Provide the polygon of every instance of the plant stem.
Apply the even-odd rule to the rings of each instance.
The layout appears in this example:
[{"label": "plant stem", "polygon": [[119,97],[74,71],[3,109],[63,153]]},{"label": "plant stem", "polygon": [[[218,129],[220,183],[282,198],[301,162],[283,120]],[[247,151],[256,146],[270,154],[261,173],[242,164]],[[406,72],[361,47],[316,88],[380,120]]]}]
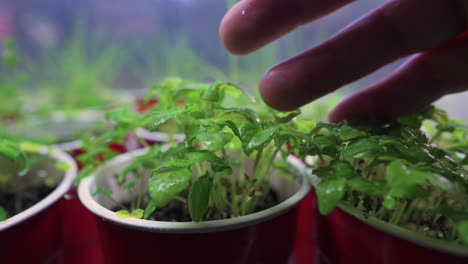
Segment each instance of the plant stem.
[{"label": "plant stem", "polygon": [[262,157],[263,149],[264,148],[262,148],[258,150],[255,161],[254,166],[252,172],[251,178],[254,179],[258,178],[256,176],[256,175],[258,168],[258,166]]},{"label": "plant stem", "polygon": [[400,221],[404,212],[405,212],[406,204],[407,206],[407,202],[405,199],[401,205],[400,203],[400,207],[398,209],[396,216],[394,220],[394,224],[398,225],[399,222],[400,224]]},{"label": "plant stem", "polygon": [[269,174],[273,166],[274,161],[276,157],[282,146],[281,145],[277,147],[273,153],[273,154],[270,159],[267,165],[267,168],[266,173]]},{"label": "plant stem", "polygon": [[222,155],[224,160],[227,161],[228,160],[228,156],[225,148],[224,146],[222,149]]},{"label": "plant stem", "polygon": [[186,204],[187,204],[187,199],[181,196],[174,196],[174,199],[177,200],[178,200]]},{"label": "plant stem", "polygon": [[137,190],[139,190],[138,194],[137,203],[137,208],[140,208],[143,197],[143,193],[144,193],[142,190],[143,185],[143,181],[144,177],[143,178],[142,173],[143,172],[139,171],[137,173],[137,180],[139,177],[139,182],[140,188]]}]

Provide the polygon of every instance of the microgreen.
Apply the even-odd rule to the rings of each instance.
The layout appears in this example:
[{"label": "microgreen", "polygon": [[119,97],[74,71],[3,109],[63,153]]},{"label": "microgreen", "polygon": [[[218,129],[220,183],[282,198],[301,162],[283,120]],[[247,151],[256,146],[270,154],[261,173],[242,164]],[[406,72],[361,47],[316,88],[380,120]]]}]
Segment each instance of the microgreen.
[{"label": "microgreen", "polygon": [[[144,210],[142,217],[146,219],[157,219],[158,212],[179,203],[193,221],[221,219],[254,213],[258,203],[267,197],[271,189],[270,177],[282,177],[289,180],[291,172],[284,163],[291,150],[287,143],[297,141],[297,135],[307,136],[296,130],[294,122],[300,113],[298,110],[286,113],[275,112],[255,103],[250,96],[234,84],[225,82],[203,83],[190,82],[177,78],[170,78],[154,86],[147,98],[158,97],[158,102],[147,114],[139,114],[120,109],[105,115],[114,122],[116,129],[90,141],[91,151],[84,155],[80,160],[97,166],[112,156],[108,155],[97,162],[94,157],[101,152],[106,154],[104,142],[118,142],[138,127],[144,127],[152,131],[163,131],[169,134],[169,138],[175,138],[174,134],[184,134],[184,141],[170,140],[164,147],[157,145],[152,146],[147,153],[137,157],[122,171],[114,174],[122,190],[133,193],[135,198],[127,205],[115,205],[125,211],[119,211],[119,215],[126,217],[138,209]],[[90,174],[90,167],[84,166],[87,171],[82,174]],[[117,130],[120,138],[113,137]],[[100,193],[110,198],[104,191]]]},{"label": "microgreen", "polygon": [[317,189],[317,193],[319,209],[322,214],[328,214],[341,202],[350,203],[367,215],[371,215],[393,224],[408,228],[417,227],[417,231],[433,237],[467,243],[468,173],[466,162],[468,150],[467,145],[468,140],[466,127],[459,121],[451,120],[444,111],[429,106],[425,111],[408,116],[401,117],[393,122],[381,123],[370,120],[350,122],[344,121],[338,124],[318,123],[309,133],[309,138],[298,153],[302,156],[316,156],[313,173],[320,179]]}]

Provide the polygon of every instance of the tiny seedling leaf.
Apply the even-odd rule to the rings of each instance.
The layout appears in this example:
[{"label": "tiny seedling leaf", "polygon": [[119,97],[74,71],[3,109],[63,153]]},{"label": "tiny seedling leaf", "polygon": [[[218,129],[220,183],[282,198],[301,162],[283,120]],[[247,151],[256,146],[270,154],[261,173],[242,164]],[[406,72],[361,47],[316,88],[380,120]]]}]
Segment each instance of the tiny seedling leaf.
[{"label": "tiny seedling leaf", "polygon": [[143,217],[144,211],[141,209],[136,209],[130,213],[129,211],[125,210],[121,210],[116,212],[116,216],[123,218],[133,218],[142,219]]}]

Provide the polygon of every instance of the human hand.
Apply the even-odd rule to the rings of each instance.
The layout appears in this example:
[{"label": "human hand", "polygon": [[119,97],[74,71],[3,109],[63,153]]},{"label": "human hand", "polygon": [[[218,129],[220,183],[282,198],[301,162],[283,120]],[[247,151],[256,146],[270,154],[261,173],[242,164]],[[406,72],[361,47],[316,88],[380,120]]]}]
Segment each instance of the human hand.
[{"label": "human hand", "polygon": [[[259,89],[264,101],[273,108],[285,111],[294,109],[352,82],[399,58],[417,54],[386,79],[351,96],[338,105],[329,115],[330,122],[337,122],[344,119],[372,117],[387,119],[420,110],[444,95],[468,90],[468,0],[390,0],[383,5],[344,29],[328,40],[321,44],[271,68],[262,79]],[[296,28],[332,12],[354,0],[243,0],[238,3],[226,14],[221,23],[220,34],[224,46],[233,54],[240,55],[250,53]]]}]

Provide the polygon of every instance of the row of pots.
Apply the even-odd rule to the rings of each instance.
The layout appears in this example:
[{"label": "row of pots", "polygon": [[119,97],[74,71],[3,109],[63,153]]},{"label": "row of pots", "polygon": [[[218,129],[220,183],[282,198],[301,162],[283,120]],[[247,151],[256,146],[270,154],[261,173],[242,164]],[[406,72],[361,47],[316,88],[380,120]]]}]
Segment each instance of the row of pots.
[{"label": "row of pots", "polygon": [[[468,263],[468,254],[466,248],[449,246],[443,242],[430,240],[374,219],[366,219],[355,210],[342,205],[328,216],[319,215],[313,193],[309,193],[310,187],[303,173],[299,173],[296,181],[292,186],[295,192],[289,193],[283,202],[273,208],[247,216],[226,220],[201,223],[169,223],[116,217],[114,213],[107,208],[105,202],[98,197],[93,197],[98,182],[103,183],[107,176],[104,170],[100,170],[83,181],[78,190],[81,202],[77,198],[76,190],[71,185],[78,169],[72,165],[64,174],[63,180],[53,192],[39,203],[23,212],[0,223],[0,255],[3,263],[36,263],[57,262],[70,263],[63,254],[61,243],[64,239],[69,246],[94,242],[103,248],[95,248],[95,258],[82,261],[89,263],[130,263],[137,262],[146,263],[158,261],[165,263],[199,262],[208,263],[313,263],[399,263],[412,263],[416,262],[437,263],[444,261],[451,263]],[[114,168],[122,168],[136,155],[141,154],[145,150],[136,150],[119,156],[110,162]],[[56,149],[44,148],[43,154],[50,155],[52,159],[73,164],[72,157]],[[293,253],[293,246],[302,238],[302,251]],[[68,144],[69,151],[79,151],[79,145]],[[291,158],[293,166],[304,169],[299,161]],[[153,141],[165,141],[156,136]]]}]

